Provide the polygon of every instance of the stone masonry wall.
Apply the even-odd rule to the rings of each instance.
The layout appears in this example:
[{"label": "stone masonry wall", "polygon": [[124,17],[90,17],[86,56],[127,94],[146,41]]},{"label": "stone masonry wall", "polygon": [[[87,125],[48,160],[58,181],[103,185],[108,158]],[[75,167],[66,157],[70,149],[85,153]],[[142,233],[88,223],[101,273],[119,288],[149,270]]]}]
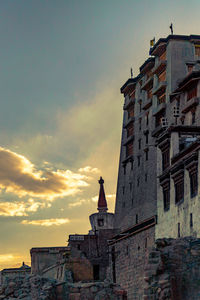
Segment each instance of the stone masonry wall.
[{"label": "stone masonry wall", "polygon": [[[154,235],[155,227],[153,227],[136,234],[129,237],[129,238],[118,241],[114,244],[110,245],[109,253],[112,255],[113,249],[115,254],[115,263],[116,283],[120,285],[123,289],[127,291],[127,300],[143,300],[144,280],[144,272],[145,262],[148,252],[148,248],[152,248],[154,244]],[[110,266],[108,271],[108,275],[113,281],[113,261],[110,257]]]},{"label": "stone masonry wall", "polygon": [[192,237],[184,237],[186,238],[174,239],[158,239],[156,242],[156,247],[149,253],[148,262],[145,268],[145,278],[146,284],[144,300],[200,300],[200,239],[196,239]]}]

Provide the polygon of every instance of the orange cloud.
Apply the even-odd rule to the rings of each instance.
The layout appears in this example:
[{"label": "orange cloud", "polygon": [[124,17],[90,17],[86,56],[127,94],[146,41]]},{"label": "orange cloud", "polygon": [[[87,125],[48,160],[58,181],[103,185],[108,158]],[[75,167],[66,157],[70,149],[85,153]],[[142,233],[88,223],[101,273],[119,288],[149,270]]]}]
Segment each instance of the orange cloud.
[{"label": "orange cloud", "polygon": [[[4,148],[0,147],[0,189],[3,189],[7,192],[11,192],[16,194],[20,197],[28,195],[29,196],[43,198],[47,199],[52,200],[57,197],[73,195],[81,191],[80,188],[86,187],[89,185],[87,181],[89,178],[85,175],[73,172],[69,170],[58,170],[54,171],[47,169],[37,171],[35,167],[27,158],[23,156]],[[32,211],[34,211],[34,206],[32,206]]]},{"label": "orange cloud", "polygon": [[59,218],[55,219],[51,219],[37,220],[24,220],[20,223],[22,224],[29,225],[44,226],[48,227],[54,225],[59,226],[70,222],[71,221],[67,218],[63,219],[65,218]]}]

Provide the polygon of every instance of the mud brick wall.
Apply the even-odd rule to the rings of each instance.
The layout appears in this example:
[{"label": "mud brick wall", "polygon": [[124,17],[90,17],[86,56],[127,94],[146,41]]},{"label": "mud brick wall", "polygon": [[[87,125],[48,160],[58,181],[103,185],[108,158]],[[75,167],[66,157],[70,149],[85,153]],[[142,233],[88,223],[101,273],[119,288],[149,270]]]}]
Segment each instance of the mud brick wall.
[{"label": "mud brick wall", "polygon": [[186,238],[174,239],[160,239],[156,241],[156,247],[149,253],[148,262],[145,268],[145,278],[146,284],[144,300],[196,300],[200,299],[200,240],[192,237],[184,237]]}]

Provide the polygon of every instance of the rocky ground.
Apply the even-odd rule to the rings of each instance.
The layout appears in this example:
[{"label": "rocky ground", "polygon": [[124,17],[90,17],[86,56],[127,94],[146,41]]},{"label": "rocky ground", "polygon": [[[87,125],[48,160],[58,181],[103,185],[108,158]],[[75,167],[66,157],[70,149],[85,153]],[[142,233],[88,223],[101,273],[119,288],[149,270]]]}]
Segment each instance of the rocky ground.
[{"label": "rocky ground", "polygon": [[55,280],[52,280],[34,275],[32,275],[25,278],[21,278],[17,277],[14,279],[8,279],[6,283],[0,289],[0,300],[14,300],[18,299],[27,300],[119,300],[126,299],[126,293],[121,289],[119,285],[111,283],[110,281],[106,280],[103,282],[79,282],[75,283],[71,282],[65,282],[59,283]]},{"label": "rocky ground", "polygon": [[18,299],[29,300],[39,300],[37,299],[46,300],[55,300],[56,298],[56,281],[43,278],[39,276],[28,276],[25,278],[15,277],[17,278],[7,280],[6,284],[0,287],[0,299],[3,300],[14,300]]}]

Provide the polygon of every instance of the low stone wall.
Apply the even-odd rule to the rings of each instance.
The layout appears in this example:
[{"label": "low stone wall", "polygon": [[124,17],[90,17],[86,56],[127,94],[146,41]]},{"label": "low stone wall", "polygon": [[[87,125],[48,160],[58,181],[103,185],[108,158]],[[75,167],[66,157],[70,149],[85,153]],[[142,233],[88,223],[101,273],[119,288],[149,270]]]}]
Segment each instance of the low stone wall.
[{"label": "low stone wall", "polygon": [[156,241],[156,247],[150,251],[147,264],[145,268],[145,275],[146,287],[144,293],[144,300],[200,300],[200,240],[192,237],[184,237],[186,238],[174,239],[160,239]]},{"label": "low stone wall", "polygon": [[121,289],[119,285],[115,284],[112,283],[106,280],[103,282],[90,282],[84,283],[82,282],[67,284],[66,283],[58,284],[57,289],[57,300],[64,300],[62,299],[71,300],[127,300],[126,292]]}]

